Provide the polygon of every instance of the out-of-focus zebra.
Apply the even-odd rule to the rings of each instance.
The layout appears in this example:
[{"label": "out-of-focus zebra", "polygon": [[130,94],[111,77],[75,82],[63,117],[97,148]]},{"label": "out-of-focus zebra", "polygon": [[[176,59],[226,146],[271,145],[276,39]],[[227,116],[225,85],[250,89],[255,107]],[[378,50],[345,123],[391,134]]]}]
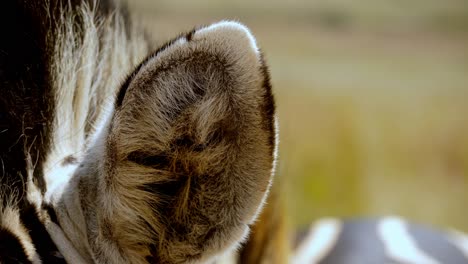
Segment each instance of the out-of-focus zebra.
[{"label": "out-of-focus zebra", "polygon": [[274,114],[275,110],[268,73],[255,39],[246,27],[236,22],[222,22],[190,31],[156,49],[145,33],[132,21],[132,17],[121,2],[108,0],[4,0],[0,5],[0,162],[0,263],[209,263],[237,249],[245,239],[266,198],[274,170],[276,143]]},{"label": "out-of-focus zebra", "polygon": [[[468,236],[462,232],[452,229],[441,229],[409,221],[397,216],[343,219],[335,218],[321,218],[311,224],[308,228],[304,228],[299,231],[289,230],[284,218],[285,214],[283,206],[284,198],[281,192],[281,186],[276,184],[270,192],[265,208],[254,226],[253,231],[248,241],[240,251],[238,263],[281,263],[304,264],[391,264],[468,264]],[[279,177],[279,183],[286,179]]]},{"label": "out-of-focus zebra", "polygon": [[296,264],[303,263],[326,264],[359,264],[388,263],[411,264],[468,264],[468,236],[455,230],[444,232],[424,226],[408,222],[398,217],[391,216],[383,218],[342,220],[332,218],[320,219],[307,230],[301,233],[296,239],[295,253],[290,262]]}]

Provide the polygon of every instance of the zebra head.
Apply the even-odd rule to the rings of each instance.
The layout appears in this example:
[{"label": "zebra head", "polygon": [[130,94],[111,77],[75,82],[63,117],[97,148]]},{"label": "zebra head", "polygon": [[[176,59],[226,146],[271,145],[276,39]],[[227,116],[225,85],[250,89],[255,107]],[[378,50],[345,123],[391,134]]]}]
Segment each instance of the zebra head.
[{"label": "zebra head", "polygon": [[[20,58],[16,72],[3,76],[5,93],[1,107],[8,110],[8,120],[4,122],[12,139],[18,134],[20,143],[10,148],[21,160],[22,167],[7,168],[8,176],[2,183],[2,189],[15,188],[7,195],[13,202],[4,205],[0,225],[5,237],[22,245],[21,256],[31,262],[46,262],[55,257],[71,263],[210,263],[218,257],[236,249],[246,237],[263,204],[270,186],[274,169],[276,145],[274,103],[267,69],[254,37],[241,23],[226,21],[193,30],[174,39],[158,49],[152,49],[153,45],[119,4],[108,1],[45,1],[41,3],[17,0],[6,3],[2,13],[13,21],[18,32],[1,47],[9,53],[31,52],[34,57]],[[18,220],[18,228],[7,229],[10,218]],[[0,63],[1,70],[7,67],[9,57]],[[6,217],[8,210],[14,212],[12,217]],[[3,31],[10,30],[6,24],[1,26]],[[24,223],[26,218],[31,219],[32,224]],[[15,117],[22,115],[28,118],[22,120]],[[5,149],[1,157],[8,156]]]}]

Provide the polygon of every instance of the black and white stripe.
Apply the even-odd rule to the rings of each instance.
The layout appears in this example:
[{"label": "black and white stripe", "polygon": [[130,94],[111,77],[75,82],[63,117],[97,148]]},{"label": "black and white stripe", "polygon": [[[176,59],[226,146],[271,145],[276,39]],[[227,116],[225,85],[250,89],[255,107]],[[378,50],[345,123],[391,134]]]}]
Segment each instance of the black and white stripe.
[{"label": "black and white stripe", "polygon": [[468,263],[468,237],[460,232],[444,232],[408,222],[398,217],[387,217],[376,219],[360,219],[343,221],[338,219],[323,219],[316,222],[311,228],[300,235],[298,244],[292,260],[293,263],[339,264],[386,263],[417,264],[463,264]]},{"label": "black and white stripe", "polygon": [[[108,44],[109,38],[105,38],[96,27],[94,36],[88,35],[94,42],[84,36],[76,35],[73,43],[65,41],[59,33],[65,29],[65,22],[80,28],[76,32],[85,32],[86,22],[96,25],[103,17],[116,14],[114,1],[100,0],[98,5],[95,0],[47,0],[39,1],[17,0],[5,0],[0,5],[0,34],[2,35],[0,43],[0,263],[67,263],[50,236],[45,223],[53,221],[54,211],[44,199],[51,186],[47,186],[47,175],[63,177],[69,163],[62,165],[62,156],[57,161],[54,150],[60,149],[70,143],[63,139],[63,135],[74,131],[60,131],[69,128],[54,120],[70,121],[66,116],[62,116],[65,96],[57,87],[62,86],[65,90],[75,84],[58,72],[72,66],[85,68],[72,57],[83,54],[63,54],[68,60],[56,55],[58,51],[66,52],[79,47],[81,52],[86,52],[86,48],[75,46],[79,41],[87,41],[88,50],[95,50],[98,57],[105,49],[98,44]],[[77,9],[87,6],[95,18],[83,15],[67,16],[65,21],[63,16],[67,10]],[[91,78],[96,78],[96,73],[83,72]],[[76,69],[74,78],[83,78],[76,72],[84,69]],[[87,119],[90,113],[77,113]],[[121,20],[121,27],[130,27]],[[76,132],[83,133],[84,129],[80,128]],[[88,17],[93,21],[83,21]],[[95,113],[91,118],[99,118]],[[137,54],[132,54],[138,60]],[[115,78],[116,83],[121,80]],[[109,69],[98,65],[105,70]],[[69,86],[63,87],[66,82]],[[77,98],[72,95],[72,100]]]}]

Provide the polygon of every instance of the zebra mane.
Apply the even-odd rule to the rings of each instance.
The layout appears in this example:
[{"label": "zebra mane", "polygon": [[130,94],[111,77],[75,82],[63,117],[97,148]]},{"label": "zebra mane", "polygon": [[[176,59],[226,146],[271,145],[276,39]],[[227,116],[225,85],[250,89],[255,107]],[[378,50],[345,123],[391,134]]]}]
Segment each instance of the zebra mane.
[{"label": "zebra mane", "polygon": [[148,42],[138,26],[134,23],[124,21],[122,11],[118,8],[108,16],[97,16],[96,7],[98,0],[94,0],[90,3],[84,2],[75,8],[69,5],[60,7],[58,19],[54,20],[56,24],[49,36],[53,57],[50,67],[56,104],[56,112],[53,124],[52,148],[45,162],[44,168],[48,193],[47,201],[51,199],[50,194],[60,195],[60,192],[56,193],[57,187],[62,185],[70,179],[63,175],[71,176],[68,171],[64,173],[61,163],[69,161],[69,170],[74,170],[73,164],[78,164],[84,152],[75,153],[77,149],[84,150],[95,138],[110,113],[116,92],[126,76],[148,53]]}]

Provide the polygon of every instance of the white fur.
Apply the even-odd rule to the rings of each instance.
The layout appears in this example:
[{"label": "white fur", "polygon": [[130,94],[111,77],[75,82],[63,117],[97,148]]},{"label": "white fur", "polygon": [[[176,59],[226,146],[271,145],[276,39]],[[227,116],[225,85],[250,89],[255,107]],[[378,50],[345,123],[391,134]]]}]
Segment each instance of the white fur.
[{"label": "white fur", "polygon": [[68,263],[81,264],[85,264],[89,263],[76,249],[69,240],[63,232],[61,228],[54,223],[49,221],[47,221],[45,226],[48,233],[50,234],[51,238],[65,259]]},{"label": "white fur", "polygon": [[20,219],[18,210],[14,208],[12,204],[7,206],[0,211],[0,222],[2,225],[2,227],[18,237],[20,242],[24,248],[27,257],[32,263],[37,264],[42,263],[37,253],[33,243],[28,233],[28,231],[22,224]]},{"label": "white fur", "polygon": [[258,55],[259,53],[259,49],[256,42],[255,38],[248,28],[244,25],[238,22],[232,21],[222,21],[217,23],[216,23],[209,26],[201,29],[197,31],[197,34],[215,34],[215,36],[217,32],[224,32],[228,31],[233,33],[229,39],[225,39],[225,35],[223,33],[223,39],[220,39],[220,41],[233,41],[232,45],[240,44],[242,47],[242,43],[237,43],[244,40],[245,36],[249,43],[250,48]]},{"label": "white fur", "polygon": [[[84,22],[85,32],[83,41],[76,39],[77,33],[67,9],[63,11],[58,32],[56,32],[58,40],[55,49],[54,63],[52,67],[54,79],[54,87],[56,102],[56,115],[53,124],[52,150],[48,153],[44,166],[44,172],[47,188],[45,200],[50,203],[56,197],[60,197],[76,168],[77,164],[62,165],[62,161],[68,156],[73,156],[79,164],[87,147],[95,138],[112,112],[112,105],[114,96],[124,77],[147,53],[145,42],[140,35],[134,34],[130,41],[126,36],[122,19],[117,12],[104,20],[96,20],[94,6],[83,5],[79,14]],[[102,39],[103,45],[98,42]],[[85,130],[89,125],[89,131]]]},{"label": "white fur", "polygon": [[[68,6],[63,8],[57,32],[52,32],[57,36],[52,68],[54,79],[53,88],[56,103],[55,110],[55,118],[53,122],[52,149],[47,155],[44,164],[44,175],[47,188],[44,200],[61,208],[57,203],[65,196],[73,196],[75,193],[64,193],[71,180],[89,145],[97,140],[97,136],[106,124],[113,111],[114,96],[122,81],[131,70],[148,52],[145,41],[138,31],[130,32],[131,38],[127,38],[122,19],[118,12],[104,19],[96,19],[94,7],[96,2],[89,6],[85,4],[79,9],[78,15],[83,19],[84,33],[84,40],[77,39],[78,32],[72,21],[73,16]],[[63,199],[63,206],[68,206],[75,209],[70,218],[62,219],[61,225],[75,235],[65,235],[58,226],[46,219],[46,226],[49,233],[67,260],[71,263],[85,263],[90,260],[86,256],[89,249],[81,243],[87,238],[82,233],[85,223],[80,213],[78,196],[72,199]],[[36,188],[29,188],[31,200],[39,209],[42,198]],[[69,156],[73,156],[76,160],[76,164],[61,164]],[[81,245],[77,249],[72,245]]]}]

